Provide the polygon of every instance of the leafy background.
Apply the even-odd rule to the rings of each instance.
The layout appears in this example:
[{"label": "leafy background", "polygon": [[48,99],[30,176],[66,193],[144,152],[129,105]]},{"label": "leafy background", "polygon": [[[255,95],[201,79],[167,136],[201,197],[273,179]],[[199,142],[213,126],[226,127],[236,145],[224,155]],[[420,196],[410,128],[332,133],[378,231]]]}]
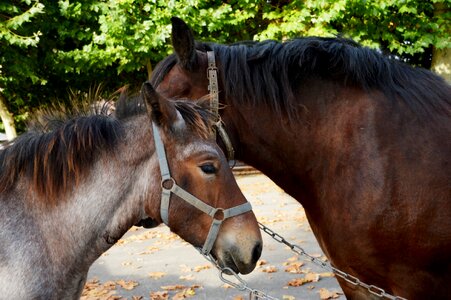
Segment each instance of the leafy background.
[{"label": "leafy background", "polygon": [[1,129],[7,124],[16,125],[20,133],[24,128],[24,122],[32,111],[56,101],[68,101],[69,94],[83,96],[90,89],[96,89],[101,83],[103,94],[108,95],[126,84],[137,86],[149,77],[153,66],[171,52],[170,37],[170,17],[177,16],[183,18],[193,29],[198,39],[222,43],[231,43],[243,40],[287,39],[299,36],[343,36],[352,38],[366,46],[374,48],[414,65],[429,68],[445,63],[449,63],[450,57],[446,54],[451,44],[449,37],[451,1],[447,0],[414,1],[410,0],[339,0],[335,1],[321,0],[288,1],[262,0],[217,1],[195,0],[82,0],[78,1],[60,0],[12,0],[0,3],[0,105]]}]

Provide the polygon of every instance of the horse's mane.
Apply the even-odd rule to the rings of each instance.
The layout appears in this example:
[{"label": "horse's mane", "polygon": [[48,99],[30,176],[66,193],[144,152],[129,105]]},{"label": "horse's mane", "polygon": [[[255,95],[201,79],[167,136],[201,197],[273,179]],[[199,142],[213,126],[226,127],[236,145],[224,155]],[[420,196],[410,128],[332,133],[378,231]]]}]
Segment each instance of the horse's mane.
[{"label": "horse's mane", "polygon": [[[411,110],[421,117],[428,117],[436,113],[449,115],[451,102],[450,95],[450,86],[445,83],[443,79],[429,71],[421,68],[414,68],[393,58],[385,56],[379,52],[359,45],[352,40],[340,38],[305,37],[292,40],[282,43],[274,41],[254,42],[245,42],[228,45],[223,45],[211,43],[197,43],[196,48],[202,51],[213,50],[222,69],[221,79],[223,84],[225,96],[230,101],[238,101],[254,105],[264,104],[270,106],[274,111],[287,114],[291,117],[295,115],[299,106],[295,93],[302,84],[302,79],[315,78],[330,80],[349,86],[355,86],[363,88],[367,91],[382,91],[394,104],[399,99]],[[171,55],[159,64],[154,71],[153,83],[156,87],[177,61],[175,56]]]},{"label": "horse's mane", "polygon": [[[212,123],[213,121],[213,116],[209,108],[209,103],[207,97],[196,101],[185,99],[180,99],[172,100],[176,108],[180,113],[184,120],[190,132],[199,136],[207,140],[211,134]],[[133,96],[126,100],[126,96],[122,94],[116,106],[115,115],[118,119],[123,119],[146,113],[146,106],[141,96]]]},{"label": "horse's mane", "polygon": [[[30,181],[30,191],[35,191],[46,204],[55,205],[61,197],[77,183],[100,155],[112,153],[119,140],[124,136],[123,121],[128,118],[146,113],[146,109],[140,97],[132,97],[130,101],[124,92],[117,103],[115,112],[111,113],[111,106],[103,106],[98,110],[98,106],[88,105],[76,105],[73,109],[61,108],[39,112],[30,123],[28,131],[20,136],[11,143],[7,144],[5,149],[0,151],[0,193],[6,192],[15,186],[19,177],[26,176]],[[202,108],[194,102],[177,101],[176,106],[192,132],[203,137],[208,137],[210,127],[211,117],[207,109]]]}]

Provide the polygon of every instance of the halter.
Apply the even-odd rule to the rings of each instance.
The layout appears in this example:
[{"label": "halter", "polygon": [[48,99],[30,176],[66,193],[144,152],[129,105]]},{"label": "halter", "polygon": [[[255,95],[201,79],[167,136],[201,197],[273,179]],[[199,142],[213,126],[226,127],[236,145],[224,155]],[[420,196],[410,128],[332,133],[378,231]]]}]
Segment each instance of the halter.
[{"label": "halter", "polygon": [[[247,212],[252,210],[251,204],[247,202],[228,209],[218,208],[212,207],[188,192],[176,184],[175,180],[171,177],[164,146],[157,126],[152,121],[152,125],[156,150],[162,179],[161,180],[162,194],[161,198],[160,211],[161,217],[164,223],[169,226],[168,213],[171,193],[173,193],[185,201],[210,216],[213,220],[208,234],[201,252],[206,255],[210,253],[219,232],[220,227],[223,221],[227,219]],[[169,183],[171,187],[167,188],[165,184]]]},{"label": "halter", "polygon": [[213,134],[216,135],[216,128],[217,128],[219,135],[223,141],[226,147],[228,160],[230,161],[234,160],[234,150],[232,144],[228,135],[224,128],[224,124],[219,114],[219,96],[218,83],[217,68],[215,62],[215,58],[214,51],[207,51],[208,64],[207,75],[209,82],[208,90],[210,91],[210,101],[211,111],[214,115],[215,121],[213,129]]}]

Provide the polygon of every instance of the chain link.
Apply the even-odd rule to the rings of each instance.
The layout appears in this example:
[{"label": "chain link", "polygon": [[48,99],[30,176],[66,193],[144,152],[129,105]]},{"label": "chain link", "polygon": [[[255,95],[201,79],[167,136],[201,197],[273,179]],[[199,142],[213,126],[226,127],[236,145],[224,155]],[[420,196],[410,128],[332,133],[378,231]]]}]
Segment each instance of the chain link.
[{"label": "chain link", "polygon": [[261,223],[258,223],[261,230],[271,236],[274,240],[287,246],[294,252],[300,255],[308,258],[311,262],[316,264],[328,271],[333,273],[347,282],[355,286],[360,286],[368,290],[368,292],[381,298],[385,298],[393,300],[408,300],[398,296],[394,296],[385,292],[385,290],[374,285],[369,285],[361,281],[356,277],[352,275],[342,271],[319,259],[313,256],[308,254],[304,249],[297,245],[292,244],[279,234],[275,232]]},{"label": "chain link", "polygon": [[[289,247],[294,252],[299,255],[306,257],[309,261],[334,274],[354,286],[360,286],[366,289],[370,293],[378,297],[393,300],[408,300],[399,296],[394,296],[388,293],[383,289],[376,286],[367,284],[361,281],[356,277],[340,270],[321,260],[309,254],[300,246],[290,243],[282,236],[261,223],[258,223],[261,230],[270,236],[276,241]],[[259,290],[251,288],[244,279],[243,279],[235,272],[230,268],[226,267],[224,268],[220,267],[214,258],[210,254],[206,255],[202,252],[200,248],[196,248],[202,256],[203,256],[219,270],[219,278],[225,283],[241,291],[245,291],[249,292],[249,300],[260,299],[279,300]],[[233,276],[237,282],[232,281],[224,277],[224,275]]]},{"label": "chain link", "polygon": [[[245,291],[249,292],[249,300],[257,299],[280,300],[277,298],[275,298],[259,290],[251,288],[244,279],[243,279],[235,272],[231,268],[225,267],[224,268],[220,267],[214,258],[210,254],[206,255],[202,252],[200,248],[196,248],[202,256],[203,256],[219,270],[219,276],[220,280],[229,285],[241,291]],[[232,281],[226,278],[225,279],[225,275],[232,276],[236,279],[237,282]]]}]

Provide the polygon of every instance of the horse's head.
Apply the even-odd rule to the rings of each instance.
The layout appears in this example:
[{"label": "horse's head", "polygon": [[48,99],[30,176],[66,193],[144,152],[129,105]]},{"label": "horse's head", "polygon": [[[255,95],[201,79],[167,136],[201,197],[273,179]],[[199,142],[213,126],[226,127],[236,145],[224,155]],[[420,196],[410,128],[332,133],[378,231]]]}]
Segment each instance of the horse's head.
[{"label": "horse's head", "polygon": [[180,19],[174,17],[172,20],[172,43],[174,50],[174,54],[168,57],[159,64],[154,72],[152,82],[156,87],[158,92],[166,97],[177,98],[199,99],[209,93],[208,88],[208,81],[207,72],[208,62],[207,55],[205,51],[196,50],[194,36],[189,26]]},{"label": "horse's head", "polygon": [[[160,201],[160,195],[147,204],[146,212],[150,217],[164,222],[178,235],[196,247],[203,247],[203,252],[212,254],[222,266],[231,267],[234,271],[246,274],[253,270],[262,250],[262,241],[256,218],[236,182],[221,149],[211,140],[209,111],[192,102],[170,102],[155,92],[150,84],[144,83],[142,94],[154,125],[153,130],[162,178],[162,196],[160,206],[156,205],[153,201]],[[160,207],[160,211],[154,209]]]},{"label": "horse's head", "polygon": [[[236,113],[231,105],[229,105],[230,100],[225,88],[224,67],[219,59],[217,54],[213,51],[213,44],[195,43],[193,33],[186,23],[182,20],[174,17],[172,19],[172,42],[174,50],[174,54],[170,55],[158,64],[153,73],[152,78],[152,82],[160,94],[168,98],[199,99],[207,96],[210,100],[210,108],[213,113],[216,122],[215,123],[219,139],[217,140],[222,149],[224,149],[229,160],[235,160],[234,150],[238,143],[237,131],[240,126],[236,124]],[[231,83],[235,80],[242,81],[241,74],[232,78],[227,78]],[[243,98],[239,94],[235,100]],[[224,126],[226,124],[227,131]]]}]

